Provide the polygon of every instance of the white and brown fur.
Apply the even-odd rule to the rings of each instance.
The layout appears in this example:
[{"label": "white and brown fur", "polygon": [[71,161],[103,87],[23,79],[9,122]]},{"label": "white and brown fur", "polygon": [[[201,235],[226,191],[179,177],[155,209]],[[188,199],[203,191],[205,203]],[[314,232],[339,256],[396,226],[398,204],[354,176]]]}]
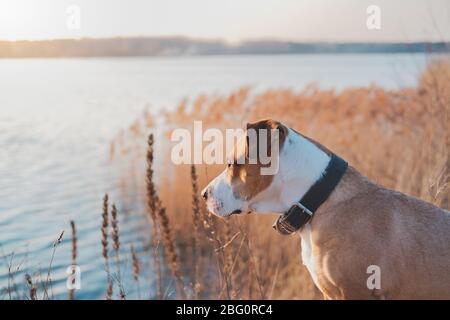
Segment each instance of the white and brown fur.
[{"label": "white and brown fur", "polygon": [[[302,259],[316,285],[326,299],[450,299],[450,212],[418,199],[380,186],[368,180],[350,165],[343,177],[328,199],[316,211],[312,220],[299,231],[301,239]],[[235,212],[283,213],[299,200],[322,175],[330,159],[330,152],[319,144],[276,121],[263,120],[249,125],[248,128],[263,129],[280,129],[280,143],[279,172],[272,176],[263,176],[258,173],[260,164],[231,164],[202,191],[210,211],[225,218]],[[372,265],[379,266],[381,273],[381,289],[369,289],[367,285],[367,268]],[[245,157],[244,153],[234,157]]]}]

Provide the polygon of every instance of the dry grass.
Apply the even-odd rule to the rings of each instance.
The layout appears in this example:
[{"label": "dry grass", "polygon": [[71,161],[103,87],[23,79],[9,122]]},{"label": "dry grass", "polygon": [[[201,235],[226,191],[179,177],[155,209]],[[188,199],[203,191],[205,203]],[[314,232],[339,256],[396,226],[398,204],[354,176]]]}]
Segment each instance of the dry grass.
[{"label": "dry grass", "polygon": [[64,234],[63,230],[58,237],[53,243],[53,248],[51,257],[47,273],[47,276],[45,281],[43,291],[44,289],[44,298],[42,299],[48,299],[53,298],[52,281],[52,276],[51,278],[52,271],[52,267],[57,248],[61,242]]},{"label": "dry grass", "polygon": [[37,298],[36,294],[37,290],[36,286],[33,282],[32,277],[28,274],[26,274],[25,277],[28,286],[29,292],[29,296],[30,300],[36,300]]},{"label": "dry grass", "polygon": [[[421,76],[417,87],[394,90],[388,90],[373,86],[366,88],[351,88],[338,92],[331,90],[321,90],[312,85],[299,92],[288,90],[271,90],[255,95],[246,87],[226,96],[201,96],[191,103],[184,100],[175,111],[162,113],[166,129],[160,137],[162,148],[158,152],[160,166],[155,171],[159,173],[156,187],[152,168],[146,179],[152,181],[151,188],[147,183],[147,195],[151,198],[157,193],[164,215],[152,220],[155,228],[162,228],[166,257],[164,261],[173,273],[179,285],[180,277],[191,298],[252,299],[266,298],[285,299],[310,299],[321,298],[300,260],[300,241],[296,236],[282,237],[270,228],[275,216],[248,216],[234,218],[227,222],[212,216],[206,212],[202,201],[198,201],[198,190],[223,169],[223,166],[198,166],[194,169],[186,165],[174,166],[170,161],[169,155],[171,144],[168,138],[172,129],[182,127],[192,129],[193,120],[203,120],[203,128],[243,128],[246,122],[269,117],[279,120],[322,143],[347,160],[369,178],[383,185],[423,199],[449,210],[450,142],[450,63],[446,61],[434,61]],[[138,141],[143,141],[147,132],[154,129],[152,117],[147,115],[132,124],[129,131],[122,133],[111,145],[112,157],[139,163],[144,157]],[[154,165],[153,136],[151,150],[151,165]],[[194,195],[185,188],[188,184],[192,184]],[[173,262],[172,254],[176,254],[177,262]]]},{"label": "dry grass", "polygon": [[133,245],[131,245],[130,248],[131,255],[132,259],[133,275],[134,280],[136,284],[138,292],[138,297],[140,300],[141,296],[139,280],[141,272],[141,263],[135,249]]}]

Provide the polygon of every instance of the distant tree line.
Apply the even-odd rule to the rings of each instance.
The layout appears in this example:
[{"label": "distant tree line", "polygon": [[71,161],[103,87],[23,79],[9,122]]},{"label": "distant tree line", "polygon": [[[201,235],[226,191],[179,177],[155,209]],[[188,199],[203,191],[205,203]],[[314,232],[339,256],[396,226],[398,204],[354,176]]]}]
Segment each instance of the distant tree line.
[{"label": "distant tree line", "polygon": [[301,54],[324,53],[334,54],[349,53],[441,53],[450,52],[450,42],[424,42],[402,43],[327,43],[323,42],[311,43],[306,43],[286,41],[269,40],[249,41],[238,44],[232,45],[220,40],[200,40],[181,37],[137,37],[135,38],[114,38],[94,39],[90,38],[32,41],[0,41],[0,58],[35,57],[90,57],[113,56],[176,56],[254,54]]}]

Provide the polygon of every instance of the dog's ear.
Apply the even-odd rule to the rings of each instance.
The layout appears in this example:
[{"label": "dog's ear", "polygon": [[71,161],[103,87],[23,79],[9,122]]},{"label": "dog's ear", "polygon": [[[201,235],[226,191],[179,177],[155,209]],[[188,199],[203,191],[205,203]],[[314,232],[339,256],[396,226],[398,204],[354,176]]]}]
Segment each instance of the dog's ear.
[{"label": "dog's ear", "polygon": [[247,130],[251,128],[258,130],[259,129],[278,129],[284,132],[280,132],[280,137],[281,139],[281,134],[287,134],[287,127],[282,124],[281,122],[271,119],[264,119],[251,123],[247,123]]},{"label": "dog's ear", "polygon": [[[246,153],[247,159],[252,149],[252,148],[256,147],[257,155],[259,155],[260,139],[259,130],[265,130],[268,136],[266,140],[267,142],[267,154],[271,156],[271,146],[277,136],[273,136],[271,130],[278,130],[278,138],[279,150],[281,150],[285,140],[288,133],[288,128],[280,122],[270,119],[264,119],[253,123],[247,123],[246,130],[247,128],[246,143]],[[254,138],[256,138],[257,144],[256,146],[249,145],[252,137],[251,136],[252,132],[254,134]]]}]

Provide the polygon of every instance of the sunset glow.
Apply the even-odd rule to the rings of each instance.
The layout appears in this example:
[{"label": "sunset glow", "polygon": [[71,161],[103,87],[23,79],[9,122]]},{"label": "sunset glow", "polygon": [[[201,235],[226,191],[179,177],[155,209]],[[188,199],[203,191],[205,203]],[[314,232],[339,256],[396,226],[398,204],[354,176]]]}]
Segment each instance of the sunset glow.
[{"label": "sunset glow", "polygon": [[[273,38],[306,41],[431,41],[450,40],[450,4],[444,0],[419,0],[377,1],[377,5],[381,8],[382,26],[381,30],[371,31],[366,28],[366,8],[373,3],[369,1],[350,0],[343,3],[335,1],[289,0],[282,1],[272,0],[221,1],[201,0],[184,1],[178,0],[135,0],[132,6],[122,1],[114,0],[100,0],[96,1],[76,0],[0,0],[0,40],[38,39],[127,36],[157,36],[178,35],[203,38],[222,38],[232,42],[257,38]],[[67,8],[73,4],[81,9],[81,27],[77,29],[67,29]]]}]

